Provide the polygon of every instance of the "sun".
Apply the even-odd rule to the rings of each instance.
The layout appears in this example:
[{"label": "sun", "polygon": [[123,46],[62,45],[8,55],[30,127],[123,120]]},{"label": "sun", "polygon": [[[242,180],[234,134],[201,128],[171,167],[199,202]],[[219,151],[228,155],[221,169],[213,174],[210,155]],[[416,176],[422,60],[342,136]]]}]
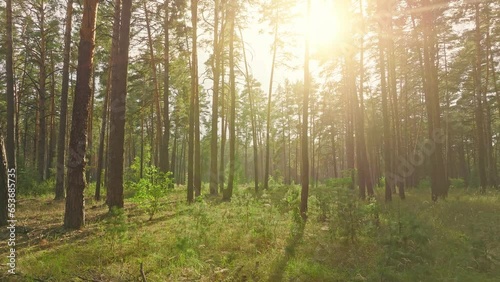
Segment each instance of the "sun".
[{"label": "sun", "polygon": [[324,1],[320,0],[318,1],[312,1],[311,6],[311,18],[308,30],[310,37],[310,43],[312,47],[320,48],[328,46],[342,39],[345,26],[343,27],[340,15],[335,10],[333,1]]},{"label": "sun", "polygon": [[343,15],[335,1],[331,0],[311,0],[311,4],[310,21],[307,21],[307,9],[301,9],[301,20],[296,23],[302,27],[296,30],[301,30],[304,34],[302,35],[309,35],[310,48],[312,53],[325,52],[332,49],[334,45],[341,43],[347,38],[348,22],[345,15]]}]

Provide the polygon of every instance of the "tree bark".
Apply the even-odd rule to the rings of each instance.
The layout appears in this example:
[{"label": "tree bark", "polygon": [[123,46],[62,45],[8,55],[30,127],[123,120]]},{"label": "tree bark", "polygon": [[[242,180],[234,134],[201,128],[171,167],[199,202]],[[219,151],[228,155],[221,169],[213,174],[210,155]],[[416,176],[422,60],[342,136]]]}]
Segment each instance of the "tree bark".
[{"label": "tree bark", "polygon": [[436,36],[434,28],[435,24],[436,11],[431,8],[431,4],[429,0],[422,0],[422,5],[425,10],[422,15],[423,33],[423,43],[424,87],[425,101],[428,117],[428,129],[429,139],[435,141],[435,150],[430,154],[431,164],[431,192],[432,200],[436,202],[438,198],[446,198],[449,185],[447,177],[445,174],[445,166],[443,156],[442,142],[436,140],[435,136],[442,134],[439,99],[438,72],[436,61],[436,53],[435,46]]},{"label": "tree bark", "polygon": [[392,149],[390,121],[388,108],[387,85],[386,81],[385,54],[386,39],[385,39],[383,34],[386,27],[386,16],[383,16],[386,11],[382,5],[381,0],[378,0],[377,5],[378,11],[381,18],[379,28],[380,28],[379,35],[379,64],[381,84],[382,107],[384,134],[384,144],[385,186],[385,201],[392,201],[393,179],[393,174],[391,165],[392,163],[392,156],[391,151]]},{"label": "tree bark", "polygon": [[228,184],[227,188],[223,192],[223,200],[230,201],[233,193],[235,170],[235,164],[236,142],[236,86],[235,71],[234,50],[235,28],[235,21],[237,6],[237,2],[232,2],[229,7],[228,15],[230,23],[229,30],[230,34],[229,43],[229,59],[230,93],[230,124],[230,136],[229,143],[230,141],[229,158],[229,169]]},{"label": "tree bark", "polygon": [[264,190],[268,189],[269,176],[270,172],[269,173],[270,159],[270,137],[271,115],[271,111],[272,95],[274,75],[275,64],[277,52],[278,36],[278,22],[276,22],[274,30],[273,54],[272,59],[270,79],[268,93],[267,113],[266,124],[266,150],[264,178]]},{"label": "tree bark", "polygon": [[131,12],[132,0],[122,0],[122,5],[120,18],[114,19],[120,21],[118,51],[113,57],[113,61],[111,73],[112,79],[110,102],[110,123],[109,144],[108,148],[109,152],[109,179],[106,202],[110,210],[115,207],[119,208],[123,208],[123,181],[124,159],[125,120],[126,107],[128,64],[129,58],[130,30]]},{"label": "tree bark", "polygon": [[163,80],[164,86],[164,101],[163,118],[164,130],[163,134],[162,147],[160,153],[160,167],[161,171],[165,172],[170,171],[169,158],[170,129],[170,106],[169,102],[170,90],[170,52],[169,17],[168,0],[165,0],[164,5],[165,14],[164,17],[164,31],[165,35],[164,42],[164,76]]},{"label": "tree bark", "polygon": [[475,3],[475,33],[476,63],[474,73],[474,79],[476,103],[476,108],[475,115],[477,135],[478,160],[478,164],[481,192],[485,193],[487,184],[487,170],[486,168],[487,158],[484,122],[483,97],[482,96],[482,74],[481,67],[482,61],[481,46],[481,42],[480,13],[479,3]]},{"label": "tree bark", "polygon": [[[302,156],[301,183],[301,193],[300,214],[304,222],[307,218],[309,186],[309,172],[308,139],[308,124],[309,96],[311,88],[311,80],[309,68],[309,54],[310,36],[307,32],[305,40],[304,74],[304,91],[302,109],[302,113],[303,117],[302,121],[301,152]],[[308,27],[311,20],[311,0],[307,0],[307,25]]]},{"label": "tree bark", "polygon": [[213,47],[214,51],[213,56],[213,64],[212,68],[213,72],[213,86],[212,109],[211,136],[210,171],[210,194],[214,195],[218,195],[218,123],[219,97],[220,62],[219,37],[219,18],[220,0],[214,0],[215,5],[214,12],[214,30]]},{"label": "tree bark", "polygon": [[[252,130],[253,154],[254,159],[253,164],[254,162],[254,189],[256,193],[259,191],[258,182],[259,182],[258,165],[258,148],[256,128],[256,121],[254,105],[254,100],[252,90],[252,86],[250,80],[250,76],[248,68],[247,58],[246,56],[245,43],[242,44],[245,67],[247,89],[249,97],[250,109],[251,120]],[[240,28],[240,37],[243,42],[243,36]],[[283,141],[283,146],[285,143]],[[284,133],[284,128],[283,131]]]},{"label": "tree bark", "polygon": [[67,4],[66,13],[63,60],[62,79],[61,101],[60,110],[58,139],[57,146],[57,169],[55,193],[55,200],[61,200],[65,198],[65,158],[66,138],[67,116],[68,101],[69,79],[69,67],[70,61],[71,39],[73,4],[73,0],[68,0]]},{"label": "tree bark", "polygon": [[46,156],[46,152],[45,148],[46,144],[46,114],[45,110],[46,92],[46,42],[45,19],[45,8],[44,1],[42,0],[39,7],[40,17],[40,24],[39,22],[40,30],[40,46],[38,62],[39,68],[38,96],[39,124],[39,132],[38,139],[37,158],[38,180],[43,182],[46,178],[45,172]]},{"label": "tree bark", "polygon": [[[16,119],[14,83],[13,56],[13,43],[12,32],[13,28],[12,17],[12,0],[6,0],[6,81],[7,87],[6,91],[7,97],[7,124],[6,155],[7,167],[11,172],[13,169],[14,183],[17,179],[16,140]],[[4,171],[0,171],[1,174]]]},{"label": "tree bark", "polygon": [[154,90],[154,104],[156,108],[156,134],[154,155],[151,156],[156,166],[159,166],[160,164],[159,158],[161,154],[162,131],[162,115],[160,102],[160,98],[155,57],[154,53],[153,42],[150,25],[149,12],[147,8],[146,1],[144,1],[143,4],[145,15],[146,26],[148,39],[148,44],[150,55],[150,63],[152,71],[152,75]]},{"label": "tree bark", "polygon": [[194,200],[194,194],[196,189],[195,170],[195,159],[196,151],[195,147],[196,137],[196,112],[195,108],[197,107],[197,88],[198,83],[197,74],[197,20],[197,9],[198,1],[194,0],[191,3],[191,19],[193,28],[192,33],[192,38],[191,67],[191,87],[190,100],[189,129],[188,152],[188,162],[187,199],[188,203],[192,203]]}]

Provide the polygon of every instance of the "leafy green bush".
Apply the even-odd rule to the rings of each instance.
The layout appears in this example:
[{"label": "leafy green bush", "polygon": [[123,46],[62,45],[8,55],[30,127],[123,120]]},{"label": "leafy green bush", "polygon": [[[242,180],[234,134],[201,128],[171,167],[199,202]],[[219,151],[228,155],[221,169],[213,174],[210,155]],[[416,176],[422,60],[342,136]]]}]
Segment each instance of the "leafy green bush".
[{"label": "leafy green bush", "polygon": [[460,189],[462,189],[466,188],[466,185],[464,180],[463,179],[455,178],[451,178],[450,181],[450,186],[453,188]]},{"label": "leafy green bush", "polygon": [[341,178],[331,178],[326,180],[325,183],[327,187],[333,188],[337,188],[339,187],[344,188],[351,187],[351,186],[353,183],[352,179],[349,174],[349,176]]},{"label": "leafy green bush", "polygon": [[284,182],[283,177],[280,176],[276,178],[276,179],[271,176],[269,176],[269,180],[268,187],[270,190],[278,188],[284,186]]},{"label": "leafy green bush", "polygon": [[153,216],[159,211],[160,207],[160,200],[167,195],[168,187],[172,184],[172,179],[170,176],[170,172],[166,173],[162,173],[155,167],[146,167],[145,170],[145,177],[141,179],[137,182],[132,184],[132,185],[136,192],[132,200],[137,203],[139,207],[145,211],[150,217],[149,220],[152,220]]},{"label": "leafy green bush", "polygon": [[421,179],[418,183],[416,187],[416,188],[421,189],[426,189],[431,187],[430,178],[428,177]]},{"label": "leafy green bush", "polygon": [[[380,280],[387,281],[406,281],[410,279],[409,274],[412,281],[422,281],[429,276],[425,269],[420,269],[421,266],[427,264],[432,261],[431,252],[428,247],[429,239],[429,231],[424,229],[424,226],[414,216],[408,215],[400,215],[397,219],[393,219],[388,222],[388,229],[386,233],[382,235],[381,244],[384,248],[384,252],[379,259],[379,268]],[[408,271],[414,268],[414,271]]]}]

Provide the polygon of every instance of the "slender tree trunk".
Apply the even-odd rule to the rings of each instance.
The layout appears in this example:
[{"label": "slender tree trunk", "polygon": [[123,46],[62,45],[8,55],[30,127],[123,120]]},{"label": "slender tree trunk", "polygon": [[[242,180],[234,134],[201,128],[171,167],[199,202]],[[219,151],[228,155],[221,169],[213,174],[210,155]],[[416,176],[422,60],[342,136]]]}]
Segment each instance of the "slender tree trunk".
[{"label": "slender tree trunk", "polygon": [[[388,78],[389,84],[389,92],[391,95],[393,110],[393,127],[394,131],[392,137],[394,148],[393,146],[391,161],[392,159],[392,170],[395,171],[397,170],[396,161],[400,159],[402,155],[401,137],[400,130],[400,118],[398,105],[398,101],[396,71],[396,61],[394,43],[394,36],[392,20],[392,15],[390,20],[388,26],[389,34],[389,39],[387,39],[388,49],[387,64],[389,76]],[[395,183],[392,183],[399,188],[399,195],[401,199],[405,199],[405,195],[404,178],[400,176]]]},{"label": "slender tree trunk", "polygon": [[72,126],[70,136],[70,155],[68,165],[68,187],[64,219],[64,227],[74,229],[79,229],[85,225],[85,204],[83,192],[86,184],[84,175],[85,171],[86,138],[88,121],[88,111],[91,93],[90,82],[93,66],[93,60],[95,44],[95,37],[96,17],[98,5],[98,0],[85,0],[83,3],[83,15],[80,33],[80,39],[78,55],[77,80],[73,107]]},{"label": "slender tree trunk", "polygon": [[214,10],[214,29],[213,50],[214,48],[213,58],[214,62],[212,67],[213,71],[213,87],[212,110],[211,136],[210,173],[210,194],[214,195],[218,194],[218,157],[218,121],[219,99],[220,61],[219,38],[219,18],[220,0],[214,0],[215,7]]},{"label": "slender tree trunk", "polygon": [[[16,130],[15,124],[17,119],[16,120],[15,102],[14,81],[13,58],[13,42],[12,33],[13,29],[12,16],[12,0],[6,0],[6,66],[6,81],[7,87],[6,91],[7,97],[7,130],[6,149],[5,156],[0,157],[0,162],[5,161],[6,168],[12,176],[10,179],[17,183],[17,172],[16,149],[16,140],[15,136]],[[6,218],[7,214],[3,215],[4,210],[3,207],[7,208],[7,198],[5,193],[7,192],[7,178],[5,181],[0,183],[2,186],[5,182],[5,190],[1,189],[2,201],[0,204],[1,211],[0,212],[0,225],[3,225],[4,221]],[[3,174],[5,169],[0,169],[0,174]],[[0,145],[0,151],[4,146]]]},{"label": "slender tree trunk", "polygon": [[164,42],[164,68],[165,68],[163,81],[164,85],[164,110],[163,114],[164,122],[164,128],[162,148],[160,154],[160,169],[164,172],[170,171],[169,158],[170,129],[170,105],[169,101],[170,91],[170,52],[169,17],[168,0],[165,0],[164,5],[165,14],[164,17],[164,31],[165,35]]},{"label": "slender tree trunk", "polygon": [[234,184],[235,168],[236,134],[236,86],[235,73],[234,50],[235,24],[235,20],[237,7],[236,8],[237,2],[233,2],[229,5],[228,18],[229,16],[230,25],[229,30],[230,34],[229,43],[229,49],[230,93],[231,98],[230,109],[230,137],[229,144],[230,148],[229,157],[229,169],[228,184],[227,188],[223,192],[223,200],[229,201],[232,196]]},{"label": "slender tree trunk", "polygon": [[191,89],[190,98],[189,129],[188,152],[188,162],[187,199],[188,203],[192,203],[194,199],[195,187],[194,171],[195,169],[195,149],[196,131],[195,127],[196,123],[196,110],[195,110],[197,98],[197,73],[196,69],[197,63],[197,30],[195,26],[197,25],[197,9],[198,1],[194,0],[191,3],[191,17],[193,29],[192,32],[192,41],[193,43],[191,55]]},{"label": "slender tree trunk", "polygon": [[5,148],[4,139],[0,131],[0,226],[6,226],[8,223],[8,203],[9,195],[8,191],[9,183],[11,178],[9,178],[10,174],[10,169],[8,169],[7,153]]},{"label": "slender tree trunk", "polygon": [[145,15],[146,26],[148,38],[148,43],[150,55],[150,61],[152,72],[152,76],[154,87],[154,102],[156,109],[156,130],[155,148],[153,157],[154,163],[157,167],[159,164],[159,158],[161,149],[162,135],[162,115],[161,110],[159,89],[157,73],[155,56],[154,54],[153,41],[150,24],[149,13],[147,8],[146,1],[144,1],[143,4]]},{"label": "slender tree trunk", "polygon": [[[355,101],[357,117],[356,115],[356,122],[357,132],[356,136],[359,149],[358,150],[361,156],[358,162],[361,161],[361,164],[359,164],[363,170],[363,175],[358,177],[364,178],[363,182],[366,188],[366,191],[369,197],[373,197],[374,195],[372,176],[371,168],[370,164],[370,160],[368,156],[367,147],[365,137],[365,117],[364,94],[364,34],[361,35],[360,50],[360,69],[359,71],[360,75],[359,82],[360,86],[359,93],[359,105],[357,100]],[[360,12],[362,19],[362,30],[364,30],[363,1],[360,1]],[[360,186],[360,197],[364,198],[364,194],[365,188],[362,192]],[[362,183],[361,179],[358,183]],[[357,98],[357,95],[354,97]]]},{"label": "slender tree trunk", "polygon": [[[221,52],[220,51],[221,59],[220,57],[221,65],[221,96],[220,100],[221,106],[221,132],[220,157],[219,180],[219,187],[220,192],[224,192],[225,172],[225,149],[227,128],[226,124],[227,124],[226,106],[225,87],[225,58],[224,53],[225,49],[224,47],[225,37],[224,32],[221,35],[221,42],[220,46]],[[224,24],[221,25],[224,26]]]},{"label": "slender tree trunk", "polygon": [[71,43],[72,17],[73,9],[73,0],[68,0],[67,4],[65,25],[64,46],[63,58],[62,81],[61,99],[59,123],[59,127],[57,147],[57,169],[55,193],[55,199],[60,200],[65,198],[65,160],[66,138],[67,116],[68,102],[69,74]]},{"label": "slender tree trunk", "polygon": [[175,177],[176,173],[180,170],[179,167],[179,165],[177,165],[177,153],[178,147],[177,149],[178,131],[178,120],[177,116],[174,122],[175,122],[175,126],[173,138],[174,138],[173,143],[172,153],[171,160],[171,168],[172,176],[176,179],[176,183],[179,183],[179,177]]},{"label": "slender tree trunk", "polygon": [[129,56],[131,9],[132,0],[122,0],[121,17],[114,19],[120,21],[118,51],[115,55],[112,55],[113,61],[111,73],[112,77],[111,93],[110,98],[110,129],[109,144],[108,148],[109,152],[109,179],[106,202],[110,210],[114,207],[123,208],[123,181],[124,159],[125,120],[127,88],[127,76]]},{"label": "slender tree trunk", "polygon": [[385,9],[382,6],[381,0],[377,1],[379,15],[385,19],[380,19],[379,44],[379,64],[381,84],[382,107],[384,130],[384,144],[385,186],[385,201],[391,201],[392,199],[393,181],[391,164],[392,162],[391,155],[392,157],[391,151],[392,149],[390,120],[389,116],[387,90],[386,82],[385,53],[385,43],[386,39],[383,38],[383,32],[387,25],[384,21],[387,21],[386,16],[381,16],[385,13]]},{"label": "slender tree trunk", "polygon": [[[259,190],[258,183],[259,179],[258,168],[258,148],[256,126],[256,119],[255,115],[254,102],[252,86],[250,80],[250,76],[248,68],[247,58],[246,55],[245,44],[242,44],[244,60],[245,64],[245,69],[247,88],[249,97],[250,109],[251,120],[252,130],[253,154],[254,159],[253,164],[254,162],[254,187],[256,194]],[[243,35],[240,28],[240,37],[243,42]]]},{"label": "slender tree trunk", "polygon": [[46,45],[45,16],[45,8],[44,1],[42,0],[39,7],[40,9],[40,47],[40,51],[38,60],[39,68],[39,76],[38,89],[39,99],[38,103],[39,117],[39,130],[37,154],[37,161],[38,177],[39,181],[44,181],[46,178],[45,172],[46,156],[45,146],[46,138],[46,114],[45,110],[46,92]]},{"label": "slender tree trunk", "polygon": [[344,100],[345,112],[346,115],[345,120],[345,152],[347,169],[349,172],[352,180],[352,184],[350,188],[354,188],[355,181],[354,177],[355,159],[354,119],[354,107],[353,98],[355,94],[355,80],[354,75],[351,75],[351,68],[352,60],[345,61],[344,70],[344,78],[343,80],[344,84],[345,102]]},{"label": "slender tree trunk", "polygon": [[51,95],[50,118],[50,127],[49,134],[50,140],[48,146],[47,155],[46,170],[45,175],[49,178],[51,177],[50,173],[50,169],[52,168],[55,149],[56,143],[55,118],[55,111],[56,113],[55,106],[55,69],[54,56],[52,52],[51,53]]},{"label": "slender tree trunk", "polygon": [[487,161],[486,143],[485,137],[484,116],[482,90],[482,82],[481,75],[482,77],[481,67],[482,61],[481,46],[481,42],[480,13],[479,3],[475,3],[475,22],[476,26],[475,28],[476,58],[475,72],[474,78],[476,102],[476,110],[475,114],[477,135],[478,161],[481,191],[484,193],[486,191],[487,181],[486,165]]},{"label": "slender tree trunk", "polygon": [[[113,60],[110,55],[108,75],[105,93],[102,114],[101,126],[100,130],[99,143],[98,155],[96,177],[96,188],[94,197],[96,201],[99,201],[101,196],[101,182],[102,172],[104,161],[104,157],[105,137],[106,133],[108,112],[109,106],[108,107],[111,87],[111,65]],[[141,146],[143,146],[143,141],[141,138]],[[115,5],[116,8],[116,2]]]},{"label": "slender tree trunk", "polygon": [[264,182],[264,189],[267,190],[268,188],[269,177],[270,171],[269,173],[270,159],[270,137],[271,115],[272,91],[273,87],[274,73],[278,44],[278,23],[276,23],[274,31],[273,53],[270,78],[268,94],[267,112],[266,127],[266,157],[265,161]]},{"label": "slender tree trunk", "polygon": [[199,88],[198,65],[198,32],[197,28],[198,24],[198,1],[196,0],[196,4],[192,7],[193,17],[192,21],[193,25],[193,47],[192,57],[193,77],[194,81],[193,86],[195,98],[194,117],[194,131],[195,136],[194,151],[194,169],[193,180],[194,184],[195,196],[201,196],[201,151],[200,128],[200,105]]}]

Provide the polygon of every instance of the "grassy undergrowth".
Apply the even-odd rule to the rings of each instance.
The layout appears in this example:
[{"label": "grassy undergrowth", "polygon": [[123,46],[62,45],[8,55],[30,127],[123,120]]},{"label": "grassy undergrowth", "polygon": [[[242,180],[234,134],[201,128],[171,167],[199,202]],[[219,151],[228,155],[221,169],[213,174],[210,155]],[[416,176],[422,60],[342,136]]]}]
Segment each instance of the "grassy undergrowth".
[{"label": "grassy undergrowth", "polygon": [[[380,199],[360,203],[348,189],[322,186],[311,188],[309,220],[303,224],[297,210],[299,199],[299,186],[273,185],[271,190],[255,195],[252,187],[238,186],[232,202],[221,202],[219,198],[206,196],[198,199],[195,204],[186,205],[184,187],[176,187],[158,202],[158,209],[153,219],[133,199],[127,199],[124,210],[109,214],[102,202],[87,201],[87,226],[81,231],[65,231],[61,227],[65,203],[52,201],[50,196],[35,197],[21,197],[18,207],[17,262],[17,276],[0,276],[0,281],[141,281],[140,267],[141,263],[148,281],[479,281],[500,281],[500,195],[497,191],[482,195],[462,189],[453,189],[447,201],[431,202],[429,189],[410,189],[404,202],[397,199],[387,205]],[[0,256],[6,258],[7,248],[3,243]],[[7,272],[6,264],[1,264],[2,275]],[[3,242],[8,234],[2,230],[1,234]]]}]

